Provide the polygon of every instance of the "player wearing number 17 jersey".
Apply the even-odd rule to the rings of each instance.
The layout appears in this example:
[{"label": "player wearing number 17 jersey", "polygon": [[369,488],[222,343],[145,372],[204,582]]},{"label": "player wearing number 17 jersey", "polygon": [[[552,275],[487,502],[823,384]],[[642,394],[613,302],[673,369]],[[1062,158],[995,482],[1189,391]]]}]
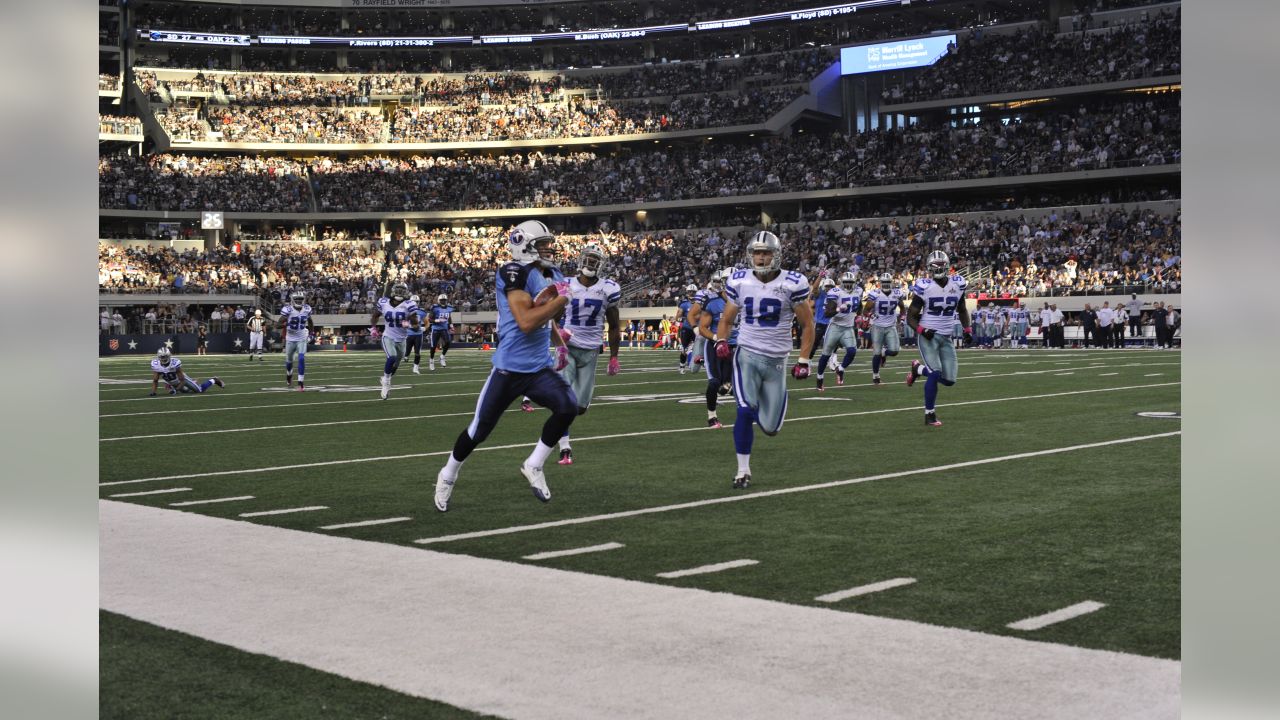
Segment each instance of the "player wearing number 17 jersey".
[{"label": "player wearing number 17 jersey", "polygon": [[313,323],[311,318],[312,310],[305,302],[305,294],[299,290],[291,293],[290,302],[281,309],[280,323],[285,336],[285,364],[287,385],[293,386],[293,359],[296,354],[298,360],[298,390],[304,390],[305,354]]},{"label": "player wearing number 17 jersey", "polygon": [[749,270],[736,270],[727,281],[725,289],[728,304],[719,321],[717,337],[727,338],[740,314],[736,353],[725,339],[716,341],[715,350],[718,357],[733,357],[734,394],[738,409],[733,431],[738,467],[733,483],[734,488],[747,488],[751,482],[750,455],[754,438],[754,423],[758,423],[767,436],[780,432],[785,416],[787,401],[784,366],[792,347],[791,329],[793,317],[801,330],[800,355],[792,374],[799,380],[809,376],[808,357],[812,354],[815,328],[812,309],[808,303],[810,284],[800,272],[781,270],[781,245],[776,235],[767,231],[756,232],[747,245]]},{"label": "player wearing number 17 jersey", "polygon": [[[561,325],[568,332],[566,365],[560,372],[572,389],[577,401],[577,412],[579,416],[586,413],[594,391],[597,363],[603,340],[603,327],[606,321],[609,328],[609,347],[610,357],[606,371],[609,376],[616,375],[620,369],[618,357],[621,335],[618,305],[621,298],[621,288],[613,279],[603,277],[606,265],[606,258],[601,247],[593,243],[585,246],[581,251],[578,263],[579,273],[569,281],[569,300]],[[570,465],[573,461],[568,428],[560,439],[560,465]]]},{"label": "player wearing number 17 jersey", "polygon": [[941,425],[936,416],[935,407],[939,383],[950,387],[957,381],[958,371],[955,349],[951,341],[958,316],[967,343],[971,340],[971,321],[964,294],[967,282],[963,276],[950,274],[950,262],[946,253],[936,249],[927,257],[926,268],[932,279],[923,276],[916,280],[911,289],[914,296],[908,309],[908,322],[919,334],[919,351],[923,362],[914,359],[906,383],[910,387],[918,377],[925,377],[925,423],[931,426]]}]

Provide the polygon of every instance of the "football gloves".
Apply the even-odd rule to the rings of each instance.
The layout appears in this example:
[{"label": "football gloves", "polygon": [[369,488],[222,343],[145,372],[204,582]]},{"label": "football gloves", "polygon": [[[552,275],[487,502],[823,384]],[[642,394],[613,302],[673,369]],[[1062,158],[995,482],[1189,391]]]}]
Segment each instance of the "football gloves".
[{"label": "football gloves", "polygon": [[557,372],[562,370],[568,365],[568,348],[564,346],[555,348],[555,364],[554,368]]},{"label": "football gloves", "polygon": [[718,358],[725,359],[731,357],[732,351],[727,341],[725,340],[720,340],[715,343],[715,352]]},{"label": "football gloves", "polygon": [[799,358],[796,363],[792,368],[792,374],[795,379],[800,380],[808,378],[810,374],[809,359]]},{"label": "football gloves", "polygon": [[917,328],[918,333],[922,336],[929,340],[933,339],[936,333],[937,332],[933,329],[926,328],[922,325],[918,325]]},{"label": "football gloves", "polygon": [[620,365],[618,357],[615,356],[610,358],[607,368],[607,375],[612,376],[617,375],[620,370]]}]

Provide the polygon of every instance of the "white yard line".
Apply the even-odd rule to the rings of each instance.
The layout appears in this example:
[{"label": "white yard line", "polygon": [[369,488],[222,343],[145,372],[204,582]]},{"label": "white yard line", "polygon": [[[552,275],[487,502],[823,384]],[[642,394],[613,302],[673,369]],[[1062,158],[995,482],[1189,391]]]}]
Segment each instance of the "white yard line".
[{"label": "white yard line", "polygon": [[99,603],[102,609],[219,644],[485,714],[524,720],[570,720],[625,717],[634,720],[681,718],[744,720],[832,717],[1040,718],[1046,720],[1111,717],[1146,720],[1178,718],[1181,663],[736,595],[466,556],[103,500],[99,505],[100,543]]},{"label": "white yard line", "polygon": [[1075,604],[1059,610],[1007,624],[1007,628],[1024,631],[1034,631],[1061,622],[1094,612],[1105,607],[1105,604],[1091,600]]},{"label": "white yard line", "polygon": [[544,560],[612,550],[624,547],[623,543],[609,542],[604,544],[554,551],[547,551],[523,556],[523,560]]},{"label": "white yard line", "polygon": [[317,529],[328,530],[381,525],[408,521],[412,521],[412,517],[398,517],[391,518],[350,522],[321,526]]},{"label": "white yard line", "polygon": [[[448,454],[450,449],[430,452],[345,459],[298,464],[194,473],[115,481],[100,482],[99,486],[104,487],[170,480],[262,473],[347,464],[388,461],[441,456]],[[984,399],[946,404],[938,407],[953,407],[1039,399],[1106,392],[1111,392],[1179,385],[1180,381],[1153,384],[1079,390],[1014,397]],[[703,426],[623,433],[573,438],[574,442],[581,442],[691,432],[715,432],[710,428]],[[914,404],[910,406],[792,418],[791,423],[896,412],[921,411],[920,405]],[[529,447],[532,443],[516,443],[507,445],[481,446],[475,452],[500,450]]]},{"label": "white yard line", "polygon": [[1109,373],[1103,373],[1098,375],[1098,377],[1102,377],[1113,376],[1120,374],[1116,372],[1111,372]]},{"label": "white yard line", "polygon": [[896,578],[889,580],[868,584],[853,588],[821,595],[814,598],[817,602],[833,603],[850,598],[882,591],[916,583],[916,578]]},{"label": "white yard line", "polygon": [[1158,377],[1163,375],[1163,373],[1152,373],[1148,374],[1145,374],[1144,377]]},{"label": "white yard line", "polygon": [[1055,373],[1054,376],[1058,377],[1074,375],[1074,372],[1065,372],[1061,373]]},{"label": "white yard line", "polygon": [[326,506],[308,506],[302,507],[288,508],[264,511],[240,513],[238,517],[246,518],[287,514],[323,510],[330,509]]},{"label": "white yard line", "polygon": [[177,488],[161,489],[137,492],[121,493],[110,495],[111,498],[118,498],[133,497],[174,493],[191,491],[192,488],[185,487],[181,488]]},{"label": "white yard line", "polygon": [[169,503],[170,507],[180,507],[200,505],[249,500],[255,499],[255,496],[247,495],[243,496],[238,496],[198,500]]},{"label": "white yard line", "polygon": [[832,488],[880,480],[900,478],[1070,452],[1114,445],[1131,443],[1180,435],[1181,430],[1157,434],[1139,436],[1079,445],[1061,447],[1038,451],[993,457],[938,466],[919,468],[889,473],[745,494],[725,496],[690,502],[540,523],[418,539],[414,543],[427,545],[590,523],[682,510]]},{"label": "white yard line", "polygon": [[671,579],[711,573],[759,564],[759,560],[747,559],[736,560],[712,564],[676,571],[657,573],[656,577],[667,579]]}]

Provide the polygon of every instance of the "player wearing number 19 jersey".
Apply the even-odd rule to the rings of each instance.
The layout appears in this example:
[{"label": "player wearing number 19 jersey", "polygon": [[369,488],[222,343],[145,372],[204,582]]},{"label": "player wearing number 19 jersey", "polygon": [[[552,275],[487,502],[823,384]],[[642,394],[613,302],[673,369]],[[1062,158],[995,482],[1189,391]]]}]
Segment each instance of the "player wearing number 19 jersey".
[{"label": "player wearing number 19 jersey", "polygon": [[296,354],[298,360],[298,390],[304,390],[305,356],[307,346],[313,324],[311,319],[312,309],[305,302],[305,294],[299,290],[291,293],[290,302],[281,309],[280,323],[285,335],[285,364],[287,385],[293,386],[293,359]]},{"label": "player wearing number 19 jersey", "polygon": [[[577,415],[585,414],[590,404],[594,389],[597,364],[603,340],[603,327],[607,320],[610,357],[607,368],[607,375],[616,375],[620,369],[618,355],[621,338],[618,304],[621,298],[621,287],[612,279],[603,277],[606,261],[603,250],[597,244],[588,244],[581,251],[578,263],[579,273],[569,281],[569,300],[561,325],[568,332],[566,364],[561,373],[572,389],[577,401]],[[573,461],[569,432],[567,428],[560,440],[560,465],[570,465]]]},{"label": "player wearing number 19 jersey", "polygon": [[384,372],[380,379],[381,393],[382,400],[388,398],[391,387],[391,380],[407,351],[407,341],[409,330],[419,326],[418,306],[412,299],[407,284],[397,281],[390,290],[390,297],[380,297],[371,317],[372,329],[370,334],[377,335],[376,324],[381,316],[384,322],[384,329],[382,333],[382,345],[386,358],[384,364]]},{"label": "player wearing number 19 jersey", "polygon": [[809,377],[808,358],[812,354],[815,330],[812,309],[808,303],[810,284],[801,273],[781,270],[781,246],[776,234],[764,231],[755,233],[747,245],[749,270],[736,270],[726,283],[725,294],[729,302],[719,321],[717,336],[726,338],[741,314],[736,353],[723,338],[716,343],[715,351],[718,357],[732,356],[734,361],[734,393],[738,408],[733,432],[739,470],[733,480],[733,488],[746,488],[751,482],[750,455],[754,438],[754,422],[769,436],[779,433],[785,418],[787,399],[785,380],[786,359],[792,348],[791,328],[793,317],[801,330],[800,358],[792,371],[797,380]]},{"label": "player wearing number 19 jersey", "polygon": [[922,277],[916,280],[911,289],[914,297],[908,310],[908,322],[919,334],[919,351],[923,362],[914,359],[906,383],[910,387],[918,377],[926,377],[925,392],[925,423],[931,426],[941,425],[936,416],[935,405],[939,383],[950,387],[957,381],[958,371],[955,349],[951,341],[958,316],[967,343],[971,338],[971,321],[964,294],[967,282],[963,276],[950,274],[950,260],[944,251],[936,250],[928,256],[926,267],[932,278]]}]

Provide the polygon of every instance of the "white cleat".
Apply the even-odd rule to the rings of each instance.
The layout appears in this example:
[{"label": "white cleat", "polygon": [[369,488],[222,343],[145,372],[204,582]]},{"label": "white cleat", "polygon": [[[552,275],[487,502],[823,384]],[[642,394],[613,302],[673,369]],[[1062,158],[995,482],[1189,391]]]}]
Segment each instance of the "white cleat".
[{"label": "white cleat", "polygon": [[380,391],[381,399],[385,400],[388,398],[390,390],[390,379],[384,376],[380,381]]},{"label": "white cleat", "polygon": [[683,375],[687,373],[687,367],[682,365],[679,369],[679,374]]},{"label": "white cleat", "polygon": [[548,502],[551,498],[551,494],[546,482],[542,468],[532,468],[523,463],[520,468],[520,472],[528,481],[535,496],[542,502]]},{"label": "white cleat", "polygon": [[429,370],[434,371],[435,369],[435,363],[434,359],[433,359],[429,361]]},{"label": "white cleat", "polygon": [[437,510],[441,512],[446,512],[456,478],[450,479],[446,477],[444,468],[442,468],[437,475],[437,480],[435,490],[434,503]]},{"label": "white cleat", "polygon": [[420,366],[418,364],[414,364],[412,370],[414,374],[421,374],[420,370]]},{"label": "white cleat", "polygon": [[442,354],[440,362],[441,367],[447,367],[447,363],[445,358]]}]

